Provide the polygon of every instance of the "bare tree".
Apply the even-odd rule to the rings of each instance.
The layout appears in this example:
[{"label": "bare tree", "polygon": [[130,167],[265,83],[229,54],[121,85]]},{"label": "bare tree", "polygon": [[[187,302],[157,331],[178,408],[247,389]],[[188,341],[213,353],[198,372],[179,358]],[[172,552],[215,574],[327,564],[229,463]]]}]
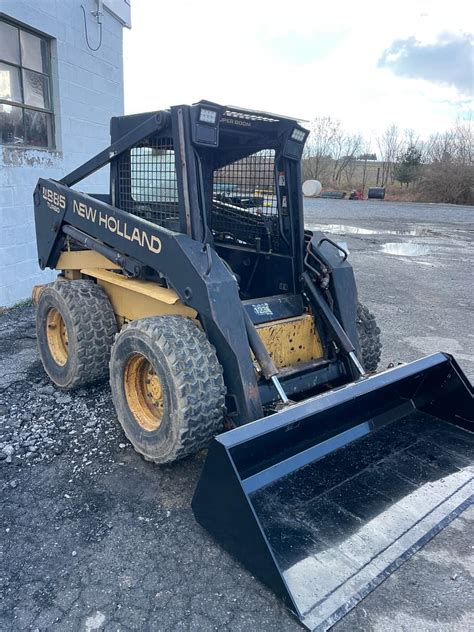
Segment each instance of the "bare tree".
[{"label": "bare tree", "polygon": [[[473,124],[459,121],[447,132],[435,134],[423,142],[415,130],[405,129],[403,135],[395,124],[389,125],[376,139],[381,165],[381,185],[393,184],[396,176],[401,183],[415,182],[413,190],[421,199],[430,201],[474,204],[474,137]],[[359,135],[348,133],[339,120],[327,116],[314,118],[310,127],[311,132],[304,151],[302,165],[303,177],[319,179],[325,184],[352,186],[357,173],[358,164],[363,160],[362,185],[364,189],[367,183],[368,160],[373,156],[371,144]],[[410,167],[409,180],[402,173]],[[413,178],[414,166],[417,172]]]},{"label": "bare tree", "polygon": [[306,144],[303,156],[303,177],[317,179],[323,181],[329,179],[332,161],[332,154],[334,147],[334,141],[339,132],[340,126],[340,122],[328,116],[323,116],[314,118],[310,126],[310,135]]},{"label": "bare tree", "polygon": [[421,143],[421,141],[419,136],[414,129],[407,128],[404,132],[404,139],[402,144],[406,147],[413,147],[419,150]]},{"label": "bare tree", "polygon": [[[344,175],[347,182],[354,173],[356,156],[360,151],[362,140],[360,135],[347,134],[340,121],[329,116],[315,118],[311,124],[311,132],[303,156],[303,178],[313,178],[325,181],[331,180],[336,184],[340,184]],[[350,170],[351,176],[347,176]]]},{"label": "bare tree", "polygon": [[474,204],[474,131],[473,124],[457,121],[451,129],[444,133],[432,135],[425,145],[424,156],[425,165],[418,188],[422,198],[435,202],[443,202],[463,204]]},{"label": "bare tree", "polygon": [[393,183],[393,171],[395,162],[400,150],[401,144],[399,130],[395,124],[391,124],[376,140],[378,146],[382,164],[381,185],[384,186],[389,182]]},{"label": "bare tree", "polygon": [[361,139],[361,153],[358,160],[363,160],[362,183],[362,192],[364,195],[367,179],[367,162],[370,156],[375,156],[371,153],[372,145],[372,138]]},{"label": "bare tree", "polygon": [[[360,153],[362,145],[362,137],[359,135],[344,135],[341,143],[342,149],[342,155],[340,156],[334,169],[334,180],[340,184],[343,174],[348,184],[351,180],[355,169],[356,161],[356,156]],[[347,176],[351,173],[350,177]]]},{"label": "bare tree", "polygon": [[332,172],[332,178],[333,182],[337,182],[338,169],[339,163],[343,155],[346,136],[340,121],[337,121],[334,127],[334,132],[331,144]]}]

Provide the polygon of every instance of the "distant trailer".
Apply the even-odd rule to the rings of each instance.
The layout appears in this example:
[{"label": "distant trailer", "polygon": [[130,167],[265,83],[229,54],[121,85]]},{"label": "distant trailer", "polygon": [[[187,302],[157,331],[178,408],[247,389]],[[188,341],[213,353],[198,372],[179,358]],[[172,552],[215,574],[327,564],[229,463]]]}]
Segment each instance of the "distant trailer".
[{"label": "distant trailer", "polygon": [[344,199],[346,195],[346,192],[336,191],[325,191],[321,193],[319,197],[322,198],[340,199]]},{"label": "distant trailer", "polygon": [[368,189],[368,199],[379,199],[383,200],[385,197],[385,187],[373,187]]}]

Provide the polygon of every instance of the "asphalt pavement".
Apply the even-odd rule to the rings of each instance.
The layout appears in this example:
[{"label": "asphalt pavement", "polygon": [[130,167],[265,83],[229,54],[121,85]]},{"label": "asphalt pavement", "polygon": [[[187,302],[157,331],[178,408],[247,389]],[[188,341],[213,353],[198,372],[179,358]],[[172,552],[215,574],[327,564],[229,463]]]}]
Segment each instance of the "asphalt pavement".
[{"label": "asphalt pavement", "polygon": [[474,381],[474,271],[474,208],[432,204],[411,204],[391,202],[307,199],[305,206],[306,226],[322,229],[336,241],[346,243],[350,252],[350,259],[355,271],[360,298],[375,314],[382,330],[383,350],[382,365],[399,361],[410,361],[432,352],[441,351],[452,353],[470,378]]},{"label": "asphalt pavement", "polygon": [[[215,544],[194,520],[189,504],[205,458],[203,453],[168,467],[158,467],[143,461],[130,447],[116,421],[107,385],[66,394],[58,392],[47,380],[36,353],[33,308],[21,306],[0,315],[0,631],[34,630],[85,631],[254,630],[282,632],[302,629],[275,597]],[[305,210],[307,227],[324,228],[333,239],[347,244],[358,281],[360,297],[375,314],[382,330],[383,350],[382,367],[389,363],[409,361],[438,350],[452,352],[468,376],[474,381],[473,281],[474,245],[474,208],[448,206],[306,199]],[[333,627],[337,632],[359,630],[470,630],[474,615],[474,510],[471,506]]]}]

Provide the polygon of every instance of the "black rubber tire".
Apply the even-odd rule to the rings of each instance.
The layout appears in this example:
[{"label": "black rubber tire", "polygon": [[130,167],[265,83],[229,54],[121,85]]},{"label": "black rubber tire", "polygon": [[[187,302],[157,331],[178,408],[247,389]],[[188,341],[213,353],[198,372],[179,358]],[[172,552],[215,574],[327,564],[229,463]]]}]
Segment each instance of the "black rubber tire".
[{"label": "black rubber tire", "polygon": [[363,365],[366,371],[371,372],[376,371],[381,358],[382,345],[380,335],[380,329],[378,328],[374,314],[364,305],[358,302],[357,317],[357,327],[362,358]]},{"label": "black rubber tire", "polygon": [[[55,281],[44,289],[39,297],[36,313],[36,326],[38,349],[45,371],[56,385],[65,390],[70,390],[105,379],[108,375],[108,367],[110,352],[117,330],[117,326],[113,309],[105,292],[92,281],[87,280]],[[59,311],[66,328],[68,339],[68,355],[66,363],[62,366],[56,362],[49,347],[46,330],[48,312],[53,308]]]},{"label": "black rubber tire", "polygon": [[[214,349],[203,332],[192,320],[179,316],[159,316],[134,321],[124,327],[117,337],[112,349],[110,364],[110,380],[112,397],[119,420],[127,437],[137,452],[147,460],[160,464],[170,463],[194,453],[207,446],[210,440],[222,430],[225,396],[225,389],[221,367]],[[130,357],[138,353],[142,355],[150,362],[160,381],[164,399],[163,416],[158,429],[147,430],[138,423],[128,404],[124,383],[126,367]]]}]

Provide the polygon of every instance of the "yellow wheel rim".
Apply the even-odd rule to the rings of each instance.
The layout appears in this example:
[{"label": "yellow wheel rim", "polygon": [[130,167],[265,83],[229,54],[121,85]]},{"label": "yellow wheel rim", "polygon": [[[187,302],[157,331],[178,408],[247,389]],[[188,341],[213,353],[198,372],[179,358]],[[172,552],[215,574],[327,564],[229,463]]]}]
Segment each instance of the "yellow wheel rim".
[{"label": "yellow wheel rim", "polygon": [[161,382],[152,365],[146,357],[138,353],[130,356],[126,364],[124,374],[124,389],[128,405],[137,423],[146,431],[153,431],[159,428],[163,418],[164,410],[164,397]]},{"label": "yellow wheel rim", "polygon": [[64,320],[59,311],[55,308],[51,308],[48,312],[46,320],[46,328],[47,340],[50,352],[54,360],[58,365],[63,366],[66,364],[68,357],[68,336],[66,326]]}]

